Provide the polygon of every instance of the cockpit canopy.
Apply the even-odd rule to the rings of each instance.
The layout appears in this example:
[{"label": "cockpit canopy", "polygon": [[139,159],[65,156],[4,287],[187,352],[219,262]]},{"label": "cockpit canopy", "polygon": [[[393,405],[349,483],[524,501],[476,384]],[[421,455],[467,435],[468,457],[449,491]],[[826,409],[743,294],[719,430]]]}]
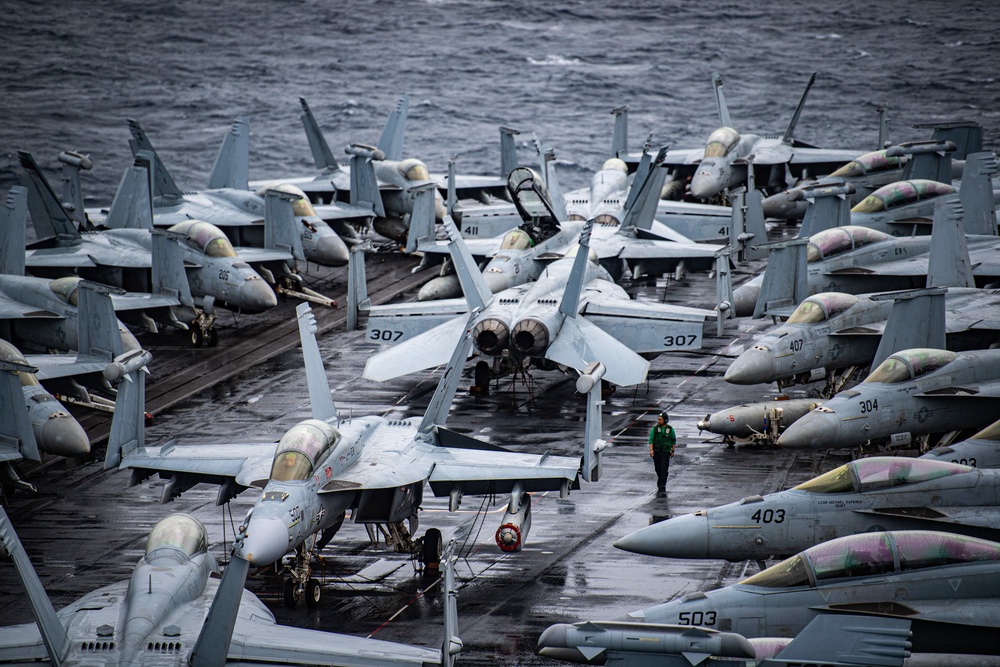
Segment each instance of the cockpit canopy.
[{"label": "cockpit canopy", "polygon": [[514,229],[507,232],[503,237],[500,248],[502,250],[522,250],[532,247],[533,243],[529,235],[524,231],[520,229]]},{"label": "cockpit canopy", "polygon": [[322,455],[337,444],[341,436],[335,428],[321,420],[311,419],[301,422],[287,431],[278,444],[272,466],[270,479],[274,481],[296,481],[308,479]]},{"label": "cockpit canopy", "polygon": [[272,190],[299,197],[292,202],[294,217],[319,217],[313,205],[303,191],[295,185],[288,183],[274,185],[266,185],[261,187],[257,190],[257,194],[264,198],[268,190]]},{"label": "cockpit canopy", "polygon": [[761,586],[767,588],[784,588],[816,585],[825,580],[867,576],[955,564],[988,561],[1000,561],[1000,544],[981,539],[940,532],[915,530],[911,531],[873,532],[841,537],[810,548],[742,581],[741,585]]},{"label": "cockpit canopy", "polygon": [[[0,339],[0,360],[10,362],[26,365],[29,365],[21,352],[12,344],[5,340]],[[40,384],[36,377],[33,373],[17,371],[16,374],[20,381],[21,386],[36,386]]]},{"label": "cockpit canopy", "polygon": [[900,168],[906,160],[900,157],[887,157],[885,149],[864,154],[842,166],[830,174],[831,177],[854,178],[861,177],[866,175]]},{"label": "cockpit canopy", "polygon": [[740,135],[735,129],[728,127],[720,127],[711,133],[707,141],[704,153],[704,157],[720,157],[724,156],[734,148],[740,139]]},{"label": "cockpit canopy", "polygon": [[237,257],[237,254],[229,240],[219,228],[208,222],[197,220],[188,220],[172,226],[169,231],[185,235],[187,244],[211,257]]},{"label": "cockpit canopy", "polygon": [[146,556],[161,548],[169,548],[180,551],[190,557],[207,551],[207,532],[203,524],[195,518],[186,514],[173,514],[161,520],[152,528],[147,539]]},{"label": "cockpit canopy", "polygon": [[1000,419],[970,437],[969,440],[983,440],[1000,441]]},{"label": "cockpit canopy", "polygon": [[890,235],[867,227],[848,225],[825,230],[810,237],[807,252],[807,263],[813,263],[875,243],[891,239]]},{"label": "cockpit canopy", "polygon": [[69,276],[51,280],[48,285],[52,293],[63,302],[70,305],[78,306],[78,284],[81,279],[79,276]]},{"label": "cockpit canopy", "polygon": [[972,467],[944,461],[901,457],[871,457],[853,461],[798,485],[793,489],[814,493],[844,493],[868,491],[918,483],[947,476],[971,472]]},{"label": "cockpit canopy", "polygon": [[522,210],[531,218],[551,218],[555,217],[548,204],[549,194],[543,180],[540,175],[531,169],[524,167],[519,167],[512,170],[508,176],[507,183],[507,188],[513,199]]},{"label": "cockpit canopy", "polygon": [[863,382],[868,383],[896,383],[909,381],[941,368],[955,359],[958,355],[952,351],[927,348],[914,348],[893,354],[880,364]]},{"label": "cockpit canopy", "polygon": [[956,188],[950,185],[925,179],[916,179],[912,180],[895,182],[881,187],[852,208],[852,212],[865,213],[874,213],[936,197],[956,193]]},{"label": "cockpit canopy", "polygon": [[430,180],[429,171],[425,164],[420,160],[413,158],[409,158],[399,162],[397,167],[401,175],[408,181],[426,181]]},{"label": "cockpit canopy", "polygon": [[791,324],[807,324],[823,322],[846,310],[858,302],[858,297],[853,295],[835,292],[826,292],[807,297],[793,312],[786,323]]}]

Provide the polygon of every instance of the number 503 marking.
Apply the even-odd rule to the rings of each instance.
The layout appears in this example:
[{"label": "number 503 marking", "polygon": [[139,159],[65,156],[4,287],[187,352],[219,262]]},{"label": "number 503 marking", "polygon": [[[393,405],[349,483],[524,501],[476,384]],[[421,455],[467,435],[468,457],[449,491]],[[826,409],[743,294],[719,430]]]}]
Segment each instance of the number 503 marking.
[{"label": "number 503 marking", "polygon": [[691,612],[680,612],[678,625],[710,626],[716,623],[717,615],[715,611],[693,611]]}]

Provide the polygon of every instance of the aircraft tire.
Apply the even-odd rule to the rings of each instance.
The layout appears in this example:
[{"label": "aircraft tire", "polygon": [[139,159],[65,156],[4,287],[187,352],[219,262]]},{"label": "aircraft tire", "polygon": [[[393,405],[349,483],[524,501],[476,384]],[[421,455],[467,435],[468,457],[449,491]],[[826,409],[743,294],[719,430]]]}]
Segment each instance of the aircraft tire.
[{"label": "aircraft tire", "polygon": [[209,329],[206,343],[208,347],[216,347],[218,343],[218,335],[217,330],[213,328]]},{"label": "aircraft tire", "polygon": [[320,601],[322,593],[320,582],[316,579],[310,579],[305,589],[305,600],[307,608],[313,608],[317,607]]},{"label": "aircraft tire", "polygon": [[475,365],[474,376],[475,384],[480,390],[484,394],[488,392],[490,381],[490,367],[487,361],[480,361]]},{"label": "aircraft tire", "polygon": [[295,583],[291,578],[284,580],[283,593],[283,597],[286,608],[295,608],[298,602],[297,588]]},{"label": "aircraft tire", "polygon": [[202,346],[204,341],[204,336],[202,332],[200,327],[195,324],[191,329],[191,342],[192,346],[197,348]]},{"label": "aircraft tire", "polygon": [[439,529],[431,528],[425,531],[421,556],[425,566],[432,566],[436,567],[440,562],[441,557],[443,550],[443,542],[442,535]]}]

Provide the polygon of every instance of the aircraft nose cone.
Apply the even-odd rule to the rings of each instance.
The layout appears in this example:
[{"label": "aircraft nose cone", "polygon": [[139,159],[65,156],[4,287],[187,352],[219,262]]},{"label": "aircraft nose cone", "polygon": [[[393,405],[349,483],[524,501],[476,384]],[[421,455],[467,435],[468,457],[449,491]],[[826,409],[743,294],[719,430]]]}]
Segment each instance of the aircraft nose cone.
[{"label": "aircraft nose cone", "polygon": [[337,267],[347,265],[349,261],[349,251],[342,238],[331,232],[320,237],[315,242],[313,249],[306,249],[306,258],[324,266]]},{"label": "aircraft nose cone", "polygon": [[509,288],[510,286],[506,277],[502,272],[491,271],[484,274],[483,275],[486,284],[492,293],[496,294]]},{"label": "aircraft nose cone", "polygon": [[672,558],[709,558],[708,529],[708,518],[703,515],[688,514],[651,525],[624,537],[614,543],[614,547],[630,552],[647,555]]},{"label": "aircraft nose cone", "polygon": [[774,370],[774,359],[770,352],[757,348],[752,348],[747,350],[731,363],[725,373],[724,378],[727,382],[740,385],[746,385],[771,382],[773,378]]},{"label": "aircraft nose cone", "polygon": [[254,566],[265,566],[278,561],[289,551],[289,531],[282,519],[272,518],[251,518],[242,546],[238,554]]},{"label": "aircraft nose cone", "polygon": [[261,312],[270,309],[277,305],[277,299],[275,293],[267,283],[262,279],[246,280],[239,288],[238,293],[240,308],[247,312]]},{"label": "aircraft nose cone", "polygon": [[698,199],[708,199],[720,193],[723,188],[722,179],[717,169],[713,168],[700,168],[692,178],[690,186],[691,195]]},{"label": "aircraft nose cone", "polygon": [[84,456],[90,453],[90,444],[89,439],[80,424],[71,416],[63,414],[48,419],[42,426],[40,436],[37,443],[40,450],[46,453],[68,457]]},{"label": "aircraft nose cone", "polygon": [[790,425],[778,439],[777,444],[782,447],[795,448],[837,447],[837,435],[839,431],[840,423],[839,416],[833,412],[813,410]]},{"label": "aircraft nose cone", "polygon": [[418,301],[424,301],[435,300],[459,297],[463,294],[456,274],[450,274],[443,276],[439,276],[427,282],[420,290],[418,294]]},{"label": "aircraft nose cone", "polygon": [[760,286],[744,284],[734,290],[734,315],[737,317],[747,317],[752,316],[755,308],[760,291]]}]

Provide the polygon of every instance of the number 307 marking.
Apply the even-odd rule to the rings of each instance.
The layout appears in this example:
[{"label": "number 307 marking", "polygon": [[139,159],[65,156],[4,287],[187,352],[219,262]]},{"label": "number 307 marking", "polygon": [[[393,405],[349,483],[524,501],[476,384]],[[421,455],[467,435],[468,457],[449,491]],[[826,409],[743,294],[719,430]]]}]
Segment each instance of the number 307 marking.
[{"label": "number 307 marking", "polygon": [[670,335],[664,336],[664,346],[669,347],[677,347],[694,345],[697,339],[697,335],[685,335],[682,334],[678,335]]},{"label": "number 307 marking", "polygon": [[403,336],[403,332],[400,331],[373,329],[370,333],[370,339],[373,340],[394,342],[399,340]]}]

